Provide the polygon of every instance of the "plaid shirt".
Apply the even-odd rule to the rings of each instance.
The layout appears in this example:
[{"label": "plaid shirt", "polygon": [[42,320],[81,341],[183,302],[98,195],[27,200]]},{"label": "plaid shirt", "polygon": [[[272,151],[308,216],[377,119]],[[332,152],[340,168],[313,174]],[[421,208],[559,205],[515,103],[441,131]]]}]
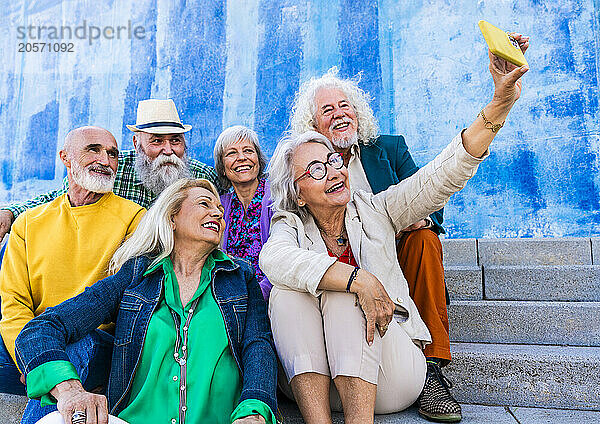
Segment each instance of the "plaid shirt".
[{"label": "plaid shirt", "polygon": [[[119,153],[119,158],[113,192],[117,195],[130,200],[147,209],[153,202],[157,196],[143,185],[135,171],[135,150],[127,150]],[[65,177],[62,188],[38,196],[30,200],[0,208],[6,210],[11,210],[15,219],[21,213],[28,209],[51,201],[67,192],[68,186],[68,179]],[[217,175],[213,167],[206,165],[199,161],[194,159],[189,159],[189,168],[193,178],[204,178],[212,182],[218,189],[219,187]]]}]

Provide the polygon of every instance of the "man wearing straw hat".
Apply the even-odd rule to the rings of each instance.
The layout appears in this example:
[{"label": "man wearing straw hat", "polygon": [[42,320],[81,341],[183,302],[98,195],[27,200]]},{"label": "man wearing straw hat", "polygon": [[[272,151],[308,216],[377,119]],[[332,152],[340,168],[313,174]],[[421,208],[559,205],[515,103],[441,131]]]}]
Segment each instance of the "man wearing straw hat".
[{"label": "man wearing straw hat", "polygon": [[[113,191],[117,195],[130,200],[146,208],[150,206],[163,189],[179,178],[190,177],[207,179],[218,187],[218,178],[213,168],[197,160],[188,158],[186,152],[186,143],[184,134],[190,130],[192,125],[182,124],[173,100],[148,99],[138,102],[136,125],[126,125],[134,133],[133,138],[134,150],[122,151],[119,156],[118,166]],[[0,241],[9,230],[15,218],[21,213],[28,209],[51,201],[67,192],[68,182],[66,177],[62,188],[36,197],[34,199],[0,208]]]}]

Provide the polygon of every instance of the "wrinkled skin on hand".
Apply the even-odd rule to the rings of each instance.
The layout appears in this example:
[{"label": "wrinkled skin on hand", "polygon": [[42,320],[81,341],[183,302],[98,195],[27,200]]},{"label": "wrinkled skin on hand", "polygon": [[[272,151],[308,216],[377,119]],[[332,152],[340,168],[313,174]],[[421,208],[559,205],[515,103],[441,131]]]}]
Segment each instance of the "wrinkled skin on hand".
[{"label": "wrinkled skin on hand", "polygon": [[353,284],[354,285],[359,304],[365,316],[367,324],[366,339],[370,346],[374,340],[375,328],[378,332],[382,338],[387,330],[387,326],[393,318],[393,313],[395,309],[395,305],[387,293],[383,285],[374,275],[363,269],[360,269]]}]

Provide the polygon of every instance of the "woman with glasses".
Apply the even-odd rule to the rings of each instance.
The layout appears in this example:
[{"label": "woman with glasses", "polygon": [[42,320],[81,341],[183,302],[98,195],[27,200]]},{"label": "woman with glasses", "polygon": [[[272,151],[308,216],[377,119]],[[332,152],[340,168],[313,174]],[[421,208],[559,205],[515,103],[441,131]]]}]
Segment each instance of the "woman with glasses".
[{"label": "woman with glasses", "polygon": [[223,250],[234,256],[247,259],[253,266],[264,298],[268,302],[271,285],[261,270],[258,263],[259,252],[269,235],[269,228],[272,215],[270,188],[265,174],[266,160],[261,150],[257,134],[251,129],[240,125],[236,125],[225,129],[219,136],[214,147],[214,155],[215,167],[222,187],[230,190],[219,198],[224,208],[225,228],[222,243]]},{"label": "woman with glasses", "polygon": [[346,423],[373,423],[374,413],[393,413],[410,406],[418,397],[425,381],[426,365],[422,347],[432,339],[409,294],[408,288],[396,259],[395,236],[402,229],[444,206],[451,195],[463,187],[485,157],[491,138],[483,132],[474,140],[464,141],[459,133],[441,154],[411,177],[376,195],[362,191],[350,192],[348,174],[341,155],[335,151],[327,138],[316,132],[310,131],[281,141],[275,151],[269,166],[272,196],[276,212],[271,222],[271,233],[260,254],[261,268],[273,284],[269,304],[269,315],[277,352],[287,378],[281,376],[282,389],[289,395],[290,388],[307,424],[331,422],[331,410],[343,411]]}]

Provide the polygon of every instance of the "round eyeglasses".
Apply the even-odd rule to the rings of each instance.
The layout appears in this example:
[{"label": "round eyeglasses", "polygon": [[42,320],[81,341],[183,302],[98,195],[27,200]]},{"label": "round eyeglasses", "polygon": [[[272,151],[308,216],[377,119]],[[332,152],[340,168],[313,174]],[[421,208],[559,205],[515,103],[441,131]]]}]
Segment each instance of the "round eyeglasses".
[{"label": "round eyeglasses", "polygon": [[337,169],[341,169],[344,165],[343,157],[340,153],[336,152],[330,152],[327,156],[327,162],[323,162],[316,160],[309,163],[306,169],[306,171],[294,180],[294,183],[307,176],[309,176],[316,180],[320,180],[324,178],[327,174],[327,164],[329,164],[332,168]]}]

